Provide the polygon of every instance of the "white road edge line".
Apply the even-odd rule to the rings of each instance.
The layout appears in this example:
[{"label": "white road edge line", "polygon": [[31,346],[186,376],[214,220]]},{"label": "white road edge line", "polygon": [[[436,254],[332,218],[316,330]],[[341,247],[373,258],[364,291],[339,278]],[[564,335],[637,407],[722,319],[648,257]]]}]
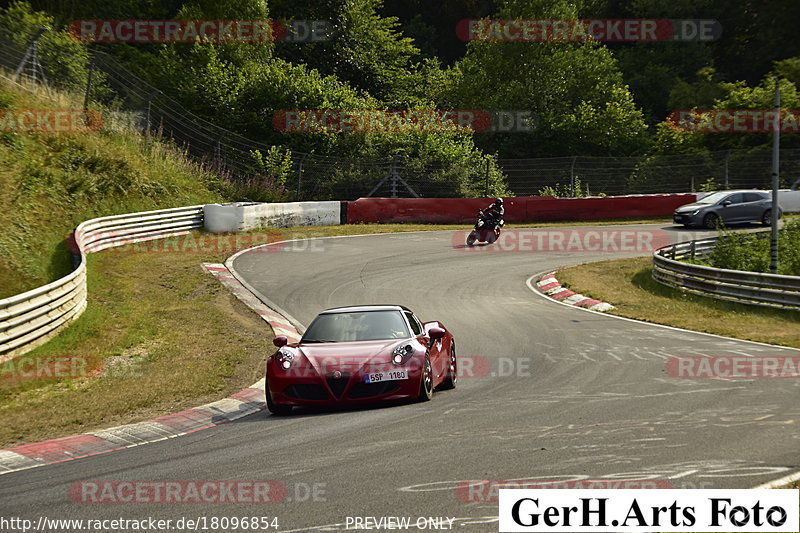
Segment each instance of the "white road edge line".
[{"label": "white road edge line", "polygon": [[529,289],[536,294],[546,300],[566,307],[572,309],[577,309],[602,316],[636,323],[637,324],[701,335],[733,341],[752,344],[785,350],[792,350],[800,352],[799,348],[769,344],[761,342],[735,338],[704,332],[692,330],[634,319],[605,312],[599,312],[584,308],[573,306],[553,299],[535,289],[531,282],[531,280],[554,271],[552,268],[533,275],[526,280],[526,284]]}]

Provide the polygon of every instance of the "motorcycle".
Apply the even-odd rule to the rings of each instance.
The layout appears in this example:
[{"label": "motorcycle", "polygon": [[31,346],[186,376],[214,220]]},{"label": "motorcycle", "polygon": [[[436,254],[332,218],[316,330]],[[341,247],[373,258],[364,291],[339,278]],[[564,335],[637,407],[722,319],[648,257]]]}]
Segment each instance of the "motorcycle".
[{"label": "motorcycle", "polygon": [[467,246],[473,246],[477,240],[477,242],[485,242],[488,244],[493,244],[499,237],[501,232],[502,222],[498,223],[486,217],[483,211],[478,211],[478,220],[475,225],[473,230],[467,235],[466,242]]}]

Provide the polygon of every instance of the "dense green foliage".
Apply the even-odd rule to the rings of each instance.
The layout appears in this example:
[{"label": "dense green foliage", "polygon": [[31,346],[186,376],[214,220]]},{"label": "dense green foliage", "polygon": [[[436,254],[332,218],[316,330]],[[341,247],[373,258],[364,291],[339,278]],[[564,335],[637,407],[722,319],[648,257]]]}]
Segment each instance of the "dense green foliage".
[{"label": "dense green foliage", "polygon": [[[751,271],[768,273],[770,265],[771,245],[770,233],[751,234],[724,230],[717,242],[713,251],[705,261],[709,266],[734,270]],[[800,276],[800,220],[792,219],[786,223],[784,227],[779,230],[779,274],[796,276]]]},{"label": "dense green foliage", "polygon": [[[673,131],[663,123],[671,109],[770,108],[775,77],[780,79],[786,109],[797,109],[800,104],[800,40],[794,39],[794,23],[800,15],[800,3],[781,0],[449,0],[440,3],[420,0],[134,0],[69,2],[56,0],[12,0],[0,23],[11,28],[22,43],[42,23],[54,27],[43,44],[43,59],[61,72],[60,81],[85,79],[85,46],[69,39],[61,29],[75,19],[312,19],[329,21],[333,28],[332,39],[317,42],[91,45],[112,54],[197,115],[270,146],[325,155],[386,158],[400,152],[425,168],[481,166],[486,157],[545,157],[575,155],[617,156],[698,153],[728,149],[755,149],[770,144],[768,134],[690,134]],[[645,42],[635,43],[541,42],[528,43],[462,42],[455,31],[459,20],[483,17],[546,19],[607,18],[715,19],[722,25],[722,36],[714,42]],[[288,133],[276,130],[271,121],[277,111],[300,109],[392,110],[429,109],[525,110],[537,117],[532,131],[509,133]],[[456,178],[460,191],[480,189],[477,172]],[[492,194],[506,191],[492,159]],[[796,137],[787,136],[784,147],[800,146]]]}]

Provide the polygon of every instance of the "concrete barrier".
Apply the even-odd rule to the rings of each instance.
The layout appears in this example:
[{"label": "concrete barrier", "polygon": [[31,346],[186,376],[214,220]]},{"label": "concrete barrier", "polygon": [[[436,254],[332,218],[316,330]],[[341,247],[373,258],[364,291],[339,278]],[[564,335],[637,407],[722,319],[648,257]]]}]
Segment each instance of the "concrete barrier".
[{"label": "concrete barrier", "polygon": [[[616,197],[566,198],[542,197],[518,197],[504,198],[505,221],[513,223],[560,220],[608,220],[643,217],[670,216],[678,206],[693,202],[697,197],[693,194],[665,194],[661,195],[639,195]],[[490,204],[493,198],[361,198],[347,205],[347,223],[442,223],[463,224],[473,222],[477,217],[477,212]]]},{"label": "concrete barrier", "polygon": [[326,226],[340,224],[341,212],[341,202],[337,201],[319,202],[263,203],[249,202],[240,202],[220,204],[208,204],[204,206],[205,230],[216,233],[245,231],[265,227]]}]

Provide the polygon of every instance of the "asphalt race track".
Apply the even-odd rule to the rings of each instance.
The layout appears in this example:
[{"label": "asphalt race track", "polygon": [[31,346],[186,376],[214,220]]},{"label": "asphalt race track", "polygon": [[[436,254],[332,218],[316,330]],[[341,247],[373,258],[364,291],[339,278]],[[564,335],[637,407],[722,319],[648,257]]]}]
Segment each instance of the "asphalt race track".
[{"label": "asphalt race track", "polygon": [[[452,231],[414,233],[315,240],[286,245],[276,252],[255,251],[238,256],[233,267],[252,286],[305,325],[323,308],[364,303],[398,303],[412,308],[424,320],[440,320],[455,334],[459,356],[480,368],[473,377],[462,377],[456,390],[436,393],[432,402],[348,411],[301,410],[284,419],[263,412],[225,425],[167,441],[88,458],[0,476],[0,515],[61,518],[278,516],[281,531],[342,530],[348,516],[456,517],[452,527],[460,531],[497,531],[497,504],[480,492],[466,498],[456,490],[460,480],[601,480],[646,479],[680,488],[750,488],[800,469],[799,380],[672,379],[664,370],[669,356],[741,356],[798,355],[796,351],[627,321],[560,305],[534,294],[525,283],[532,275],[562,266],[642,253],[614,252],[510,252],[466,251]],[[70,484],[86,480],[277,480],[286,487],[286,499],[280,504],[76,504],[67,496]],[[641,225],[605,229],[652,231],[661,226]],[[666,230],[672,240],[687,240],[689,233]]]}]

